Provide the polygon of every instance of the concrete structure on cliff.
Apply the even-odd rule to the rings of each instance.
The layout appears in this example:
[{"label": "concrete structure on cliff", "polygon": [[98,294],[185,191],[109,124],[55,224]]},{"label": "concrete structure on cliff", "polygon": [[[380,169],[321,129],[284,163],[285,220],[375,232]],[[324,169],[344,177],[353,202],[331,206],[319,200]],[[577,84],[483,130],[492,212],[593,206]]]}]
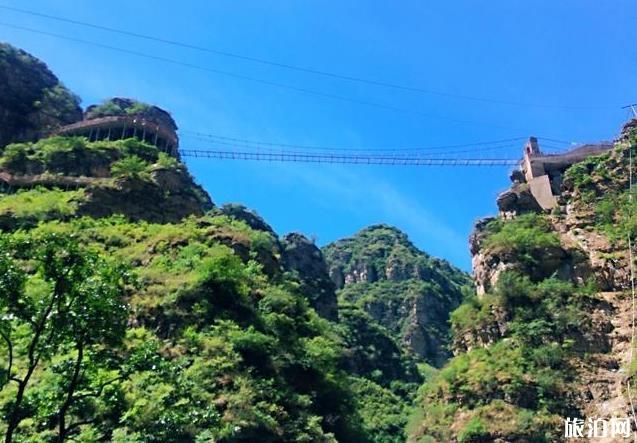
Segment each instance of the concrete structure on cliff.
[{"label": "concrete structure on cliff", "polygon": [[547,210],[554,208],[557,204],[556,196],[560,195],[563,173],[572,165],[582,161],[590,156],[600,154],[610,149],[614,146],[610,143],[588,144],[582,145],[567,152],[559,154],[546,154],[541,152],[537,138],[531,136],[524,148],[524,157],[518,174],[514,173],[512,177],[514,181],[526,182],[532,195],[542,209]]},{"label": "concrete structure on cliff", "polygon": [[56,131],[54,135],[62,135],[67,136],[74,135],[87,137],[90,141],[107,140],[116,140],[130,138],[137,138],[155,146],[159,149],[174,157],[179,159],[179,140],[176,132],[177,126],[169,113],[155,106],[147,105],[127,98],[113,98],[100,105],[94,105],[87,108],[83,120],[63,127]]}]

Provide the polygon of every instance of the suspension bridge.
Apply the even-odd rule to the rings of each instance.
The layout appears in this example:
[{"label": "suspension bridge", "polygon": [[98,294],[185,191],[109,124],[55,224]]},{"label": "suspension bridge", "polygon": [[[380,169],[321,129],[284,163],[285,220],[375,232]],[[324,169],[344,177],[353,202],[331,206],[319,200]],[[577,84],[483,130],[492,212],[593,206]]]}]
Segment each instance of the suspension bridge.
[{"label": "suspension bridge", "polygon": [[374,165],[407,166],[514,166],[520,164],[520,159],[506,158],[459,158],[403,156],[351,155],[301,153],[292,151],[270,152],[222,150],[191,149],[180,149],[180,157],[195,158],[204,158],[224,160],[266,161],[271,162],[290,162],[313,163]]},{"label": "suspension bridge", "polygon": [[[521,160],[522,141],[528,137],[518,137],[502,140],[441,146],[417,147],[363,148],[317,146],[277,143],[249,140],[182,130],[181,136],[187,140],[204,140],[210,142],[210,147],[187,147],[179,149],[181,158],[193,158],[244,161],[313,163],[363,165],[408,166],[518,166]],[[571,147],[569,143],[545,138],[542,144],[556,154],[560,154]]]}]

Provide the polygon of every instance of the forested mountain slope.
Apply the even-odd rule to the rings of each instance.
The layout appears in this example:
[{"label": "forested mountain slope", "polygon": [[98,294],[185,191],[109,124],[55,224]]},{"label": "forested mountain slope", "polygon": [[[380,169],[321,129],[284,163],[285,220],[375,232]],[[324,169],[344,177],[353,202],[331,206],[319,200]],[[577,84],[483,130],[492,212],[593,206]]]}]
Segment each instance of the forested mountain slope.
[{"label": "forested mountain slope", "polygon": [[[398,338],[395,325],[387,329],[356,303],[337,306],[336,288],[320,249],[299,232],[279,237],[257,213],[237,204],[216,206],[178,159],[136,138],[94,141],[81,137],[48,136],[60,125],[82,118],[77,98],[64,89],[42,61],[5,44],[0,53],[0,77],[7,79],[0,91],[5,108],[0,149],[0,429],[7,441],[201,442],[206,441],[404,441],[406,421],[423,375]],[[458,286],[467,283],[466,278],[441,261],[442,273],[433,272],[434,261],[407,245],[419,266],[415,271],[430,272],[435,291],[447,303],[436,311],[437,328],[459,297]],[[85,119],[95,115],[119,115],[113,104],[126,103],[143,112],[160,108],[121,98],[90,107]],[[401,292],[425,290],[408,282]],[[448,296],[439,290],[450,287]]]},{"label": "forested mountain slope", "polygon": [[[1,173],[24,179],[31,177],[25,167],[37,169],[39,183],[23,180],[0,196],[0,216],[2,220],[0,292],[3,336],[0,408],[3,412],[2,432],[12,428],[16,441],[43,441],[56,435],[63,439],[129,441],[370,441],[391,434],[400,440],[406,414],[389,380],[419,381],[419,376],[397,364],[379,383],[349,371],[347,321],[339,325],[321,317],[312,307],[301,266],[295,261],[290,239],[279,240],[268,227],[255,225],[255,214],[233,206],[213,209],[209,198],[195,185],[182,164],[136,140],[90,143],[80,138],[54,138],[31,144],[10,145],[1,150],[0,165]],[[165,185],[164,178],[180,185],[174,188]],[[93,173],[93,163],[100,165],[99,174]],[[367,397],[377,403],[369,409]]]},{"label": "forested mountain slope", "polygon": [[385,225],[374,225],[360,231],[353,237],[337,241],[323,248],[330,275],[339,290],[340,305],[354,305],[365,311],[375,322],[389,331],[394,339],[403,349],[405,353],[417,360],[426,362],[436,366],[442,365],[450,355],[449,346],[449,313],[459,305],[464,295],[470,292],[472,283],[469,276],[445,261],[432,257],[416,248],[404,233],[393,227]]},{"label": "forested mountain slope", "polygon": [[[549,213],[532,204],[478,222],[470,240],[474,277],[417,249],[400,229],[377,224],[320,249],[300,232],[280,236],[257,213],[237,203],[217,206],[177,157],[137,138],[91,141],[84,137],[51,137],[53,129],[82,117],[77,100],[38,59],[2,44],[0,56],[0,101],[5,111],[0,118],[0,432],[8,442],[93,441],[136,442],[332,441],[349,442],[562,442],[564,417],[629,417],[630,409],[626,387],[637,369],[631,362],[632,307],[627,239],[636,235],[635,202],[629,191],[629,157],[637,155],[637,121],[630,122],[612,150],[572,166],[565,172],[556,209]],[[113,113],[113,103],[129,103],[133,109],[165,111],[121,97],[90,108],[89,116]]]}]

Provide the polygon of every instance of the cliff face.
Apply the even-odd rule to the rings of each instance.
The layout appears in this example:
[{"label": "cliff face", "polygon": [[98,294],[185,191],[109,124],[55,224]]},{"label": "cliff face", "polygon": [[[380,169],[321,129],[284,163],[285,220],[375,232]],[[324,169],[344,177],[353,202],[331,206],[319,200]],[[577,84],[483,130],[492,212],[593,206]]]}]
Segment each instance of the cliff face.
[{"label": "cliff face", "polygon": [[297,273],[301,282],[301,292],[306,295],[312,307],[322,316],[331,320],[338,320],[338,311],[335,285],[330,279],[321,250],[312,242],[303,235],[298,233],[291,233],[286,235],[281,239],[282,249],[282,261],[285,268]]},{"label": "cliff face", "polygon": [[626,390],[635,370],[630,361],[631,320],[630,279],[627,237],[635,235],[635,202],[628,196],[629,152],[634,156],[637,149],[637,135],[633,128],[637,122],[630,122],[611,151],[590,157],[566,169],[557,198],[557,207],[547,214],[528,202],[530,198],[515,180],[511,191],[501,194],[498,204],[502,212],[498,217],[478,221],[470,240],[478,296],[466,300],[451,316],[454,356],[437,375],[422,388],[421,407],[425,418],[413,421],[410,434],[413,441],[430,438],[436,441],[563,441],[564,417],[592,417],[608,419],[612,416],[629,417],[631,413]]},{"label": "cliff face", "polygon": [[435,259],[420,251],[409,241],[406,235],[395,228],[384,225],[376,225],[362,230],[352,238],[341,240],[325,247],[323,251],[328,265],[330,275],[339,290],[339,299],[344,303],[351,303],[360,307],[381,325],[387,329],[408,354],[435,365],[441,365],[449,355],[446,346],[448,342],[448,315],[462,300],[462,287],[470,285],[468,276],[443,260]]},{"label": "cliff face", "polygon": [[44,63],[27,53],[4,43],[0,43],[0,148],[12,142],[25,141],[34,141],[39,137],[60,126],[78,121],[82,118],[82,112],[79,106],[79,99],[64,87]]},{"label": "cliff face", "polygon": [[583,283],[591,274],[590,263],[587,259],[585,251],[577,244],[572,242],[554,241],[551,235],[556,227],[549,218],[538,217],[533,212],[511,219],[516,228],[527,229],[529,234],[542,236],[546,239],[545,243],[531,247],[522,241],[518,244],[508,244],[504,242],[496,244],[492,241],[492,235],[505,231],[500,237],[506,237],[507,230],[514,231],[502,219],[490,218],[479,220],[474,227],[474,231],[470,237],[470,249],[472,253],[472,263],[475,282],[478,295],[483,295],[494,289],[500,276],[506,272],[518,272],[529,276],[532,281],[539,281],[555,275],[564,280],[568,280],[578,283]]},{"label": "cliff face", "polygon": [[[214,206],[209,197],[194,181],[183,165],[152,147],[134,139],[111,142],[88,143],[84,138],[68,138],[56,137],[33,143],[12,144],[4,148],[0,162],[0,183],[5,189],[15,193],[12,198],[18,203],[25,198],[28,192],[36,193],[40,190],[60,188],[67,190],[74,190],[76,194],[67,215],[102,217],[118,214],[124,215],[132,220],[144,220],[152,222],[176,222],[190,215],[202,215]],[[45,211],[21,216],[15,211],[8,211],[2,215],[6,227],[32,225],[42,219],[57,217],[58,213],[49,214]]]},{"label": "cliff face", "polygon": [[116,97],[105,101],[98,105],[92,105],[87,108],[84,114],[84,120],[91,120],[111,116],[122,116],[129,115],[143,118],[145,120],[150,121],[175,131],[177,130],[177,125],[169,113],[158,107],[127,98]]}]

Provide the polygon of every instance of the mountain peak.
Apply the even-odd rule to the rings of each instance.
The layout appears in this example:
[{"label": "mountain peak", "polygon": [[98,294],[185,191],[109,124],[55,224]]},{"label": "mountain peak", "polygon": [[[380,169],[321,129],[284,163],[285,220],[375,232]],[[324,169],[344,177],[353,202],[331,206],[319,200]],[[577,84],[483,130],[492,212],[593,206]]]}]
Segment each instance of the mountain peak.
[{"label": "mountain peak", "polygon": [[354,236],[333,242],[322,249],[330,269],[330,275],[339,289],[350,283],[367,282],[374,282],[380,280],[390,280],[397,281],[413,279],[442,281],[451,277],[458,282],[467,282],[468,276],[445,261],[433,258],[425,252],[420,250],[412,243],[404,232],[393,226],[385,224],[375,224],[359,230]]},{"label": "mountain peak", "polygon": [[337,241],[322,248],[328,267],[330,276],[339,290],[339,302],[356,304],[365,311],[377,322],[391,332],[396,341],[402,344],[405,351],[416,358],[439,366],[449,356],[446,350],[448,331],[447,314],[460,303],[463,297],[463,287],[471,284],[470,276],[442,260],[433,258],[416,247],[400,229],[386,224],[377,224],[362,229],[352,237]]}]

